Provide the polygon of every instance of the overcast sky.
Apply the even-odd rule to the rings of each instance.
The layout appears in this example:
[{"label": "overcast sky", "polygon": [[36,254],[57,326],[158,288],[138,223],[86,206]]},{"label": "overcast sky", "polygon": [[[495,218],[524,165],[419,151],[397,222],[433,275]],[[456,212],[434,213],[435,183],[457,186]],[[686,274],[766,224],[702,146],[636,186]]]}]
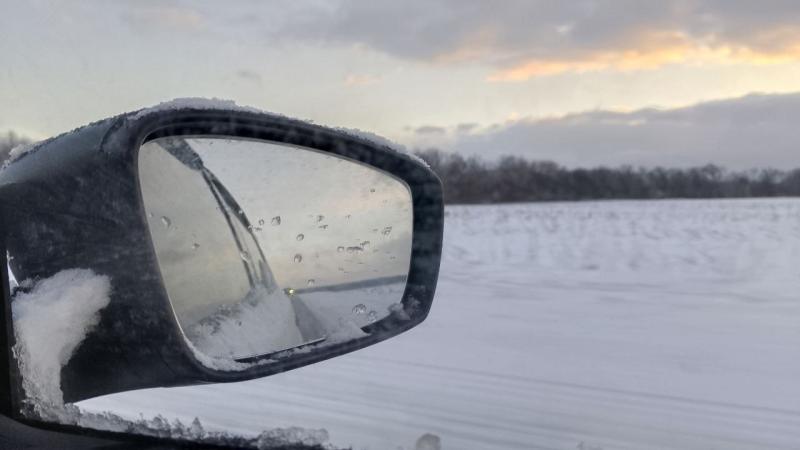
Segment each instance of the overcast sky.
[{"label": "overcast sky", "polygon": [[796,163],[800,93],[800,4],[793,0],[677,0],[473,1],[469,0],[271,1],[24,1],[0,0],[0,131],[12,129],[40,139],[106,116],[180,97],[217,97],[330,125],[352,127],[376,132],[411,147],[437,146],[445,150],[492,155],[511,153],[573,165],[619,164],[684,165],[717,162],[733,167],[800,165]]}]

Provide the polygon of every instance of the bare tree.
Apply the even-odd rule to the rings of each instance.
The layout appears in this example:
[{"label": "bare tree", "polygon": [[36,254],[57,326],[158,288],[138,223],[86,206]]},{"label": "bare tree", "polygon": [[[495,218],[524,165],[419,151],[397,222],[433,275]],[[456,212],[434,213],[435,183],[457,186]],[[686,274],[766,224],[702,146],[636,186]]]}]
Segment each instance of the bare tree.
[{"label": "bare tree", "polygon": [[800,170],[784,171],[773,169],[754,169],[732,173],[719,166],[709,164],[701,167],[683,168],[635,168],[630,166],[585,168],[570,169],[549,161],[532,161],[518,156],[506,156],[490,163],[475,156],[465,157],[459,154],[442,152],[435,149],[429,149],[418,153],[441,178],[445,189],[445,202],[455,204],[573,200],[618,199],[767,197],[784,196],[800,196]]}]

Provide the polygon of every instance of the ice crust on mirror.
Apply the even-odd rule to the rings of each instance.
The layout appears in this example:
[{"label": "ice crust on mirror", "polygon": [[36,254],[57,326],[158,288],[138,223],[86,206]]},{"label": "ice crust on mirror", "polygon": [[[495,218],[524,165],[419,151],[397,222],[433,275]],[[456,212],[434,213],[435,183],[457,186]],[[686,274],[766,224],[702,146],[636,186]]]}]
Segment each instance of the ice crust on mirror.
[{"label": "ice crust on mirror", "polygon": [[296,427],[268,429],[256,435],[246,436],[233,433],[206,430],[198,418],[187,425],[176,419],[170,421],[160,415],[150,419],[131,420],[107,411],[97,413],[84,411],[74,404],[65,404],[60,386],[60,373],[85,338],[99,322],[99,312],[108,305],[112,288],[110,278],[87,269],[68,269],[46,279],[36,281],[24,280],[21,285],[30,287],[29,291],[16,293],[11,304],[16,343],[12,350],[18,365],[25,395],[23,413],[30,418],[102,430],[184,440],[209,444],[226,444],[252,448],[265,449],[290,445],[320,446],[328,440],[328,432],[323,429],[315,430]]},{"label": "ice crust on mirror", "polygon": [[[315,123],[307,119],[294,119],[278,113],[267,111],[254,107],[239,105],[234,100],[215,98],[187,97],[185,98],[177,98],[137,111],[128,119],[135,121],[157,112],[170,111],[177,111],[182,109],[223,110],[264,114],[277,118],[299,120],[309,123]],[[352,128],[332,127],[316,124],[321,127],[369,142],[373,145],[386,148],[410,158],[426,167],[430,167],[426,162],[405,147],[386,138],[370,132]]]},{"label": "ice crust on mirror", "polygon": [[18,364],[26,397],[24,401],[26,412],[46,418],[59,417],[63,408],[63,394],[60,387],[60,373],[81,343],[99,321],[99,311],[109,304],[112,281],[107,276],[99,275],[88,269],[71,269],[62,271],[49,278],[33,283],[30,292],[17,292],[12,301],[12,315],[16,343],[12,350]]},{"label": "ice crust on mirror", "polygon": [[135,121],[154,113],[166,111],[174,111],[184,109],[203,109],[208,110],[213,109],[267,114],[277,117],[285,117],[278,114],[268,112],[252,107],[238,105],[235,101],[231,100],[215,98],[191,97],[177,98],[168,101],[162,102],[156,105],[139,110],[129,119]]},{"label": "ice crust on mirror", "polygon": [[336,450],[329,442],[329,432],[324,429],[311,429],[299,427],[280,427],[267,429],[255,434],[238,434],[233,432],[210,430],[196,417],[187,424],[177,418],[171,420],[159,414],[152,418],[131,419],[106,411],[97,413],[87,411],[71,404],[66,406],[71,414],[72,424],[91,429],[162,438],[191,442],[197,444],[230,446],[236,448],[250,448],[262,450],[301,446],[331,450]]},{"label": "ice crust on mirror", "polygon": [[[23,156],[37,149],[43,144],[55,139],[70,135],[106,120],[112,120],[130,114],[129,120],[135,121],[154,113],[159,112],[186,108],[193,109],[216,109],[264,114],[274,117],[288,119],[289,117],[281,114],[267,111],[253,107],[238,105],[235,101],[217,98],[185,97],[162,102],[156,105],[125,113],[85,125],[47,139],[17,146],[10,151],[9,156],[0,168],[1,171]],[[424,160],[403,146],[388,139],[370,132],[352,128],[332,127],[316,124],[330,130],[343,133],[369,142],[374,145],[386,148],[403,155],[426,167],[430,167]],[[294,119],[310,123],[315,123],[310,119]]]},{"label": "ice crust on mirror", "polygon": [[23,155],[29,152],[37,146],[41,141],[37,141],[37,142],[22,144],[16,146],[11,149],[6,160],[3,164],[1,169],[6,167],[13,162],[18,159]]}]

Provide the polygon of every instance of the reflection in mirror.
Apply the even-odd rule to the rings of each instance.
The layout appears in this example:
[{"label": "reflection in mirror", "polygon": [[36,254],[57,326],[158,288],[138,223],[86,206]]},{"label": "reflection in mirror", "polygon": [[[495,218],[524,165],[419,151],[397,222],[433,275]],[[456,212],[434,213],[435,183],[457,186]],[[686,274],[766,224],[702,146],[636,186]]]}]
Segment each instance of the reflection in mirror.
[{"label": "reflection in mirror", "polygon": [[262,141],[223,137],[168,137],[146,142],[139,151],[140,186],[153,245],[169,299],[182,332],[194,350],[215,358],[242,360],[319,342],[334,343],[365,335],[361,328],[385,318],[402,299],[409,267],[413,219],[410,192],[405,183],[388,174],[356,162],[314,150]]}]

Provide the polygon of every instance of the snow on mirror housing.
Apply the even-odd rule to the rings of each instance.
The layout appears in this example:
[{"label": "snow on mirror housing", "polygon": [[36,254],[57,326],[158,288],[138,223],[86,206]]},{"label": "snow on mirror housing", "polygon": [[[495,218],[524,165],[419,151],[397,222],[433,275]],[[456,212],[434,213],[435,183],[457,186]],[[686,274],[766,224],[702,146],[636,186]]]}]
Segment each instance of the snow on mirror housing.
[{"label": "snow on mirror housing", "polygon": [[21,420],[80,425],[80,420],[46,411],[96,396],[135,389],[247,380],[287,371],[369,346],[410,329],[426,319],[433,298],[441,253],[443,213],[441,182],[416,158],[360,135],[252,110],[190,104],[159,107],[108,118],[33,146],[0,171],[0,260],[9,266],[2,273],[4,303],[0,347],[0,409]]},{"label": "snow on mirror housing", "polygon": [[[139,180],[150,232],[162,277],[180,329],[194,349],[212,358],[241,362],[253,361],[270,354],[312,344],[338,342],[363,336],[363,327],[385,318],[401,303],[410,261],[413,218],[410,192],[405,182],[372,167],[327,153],[263,141],[222,137],[164,137],[146,142],[139,150]],[[296,180],[314,180],[305,184]]]}]

